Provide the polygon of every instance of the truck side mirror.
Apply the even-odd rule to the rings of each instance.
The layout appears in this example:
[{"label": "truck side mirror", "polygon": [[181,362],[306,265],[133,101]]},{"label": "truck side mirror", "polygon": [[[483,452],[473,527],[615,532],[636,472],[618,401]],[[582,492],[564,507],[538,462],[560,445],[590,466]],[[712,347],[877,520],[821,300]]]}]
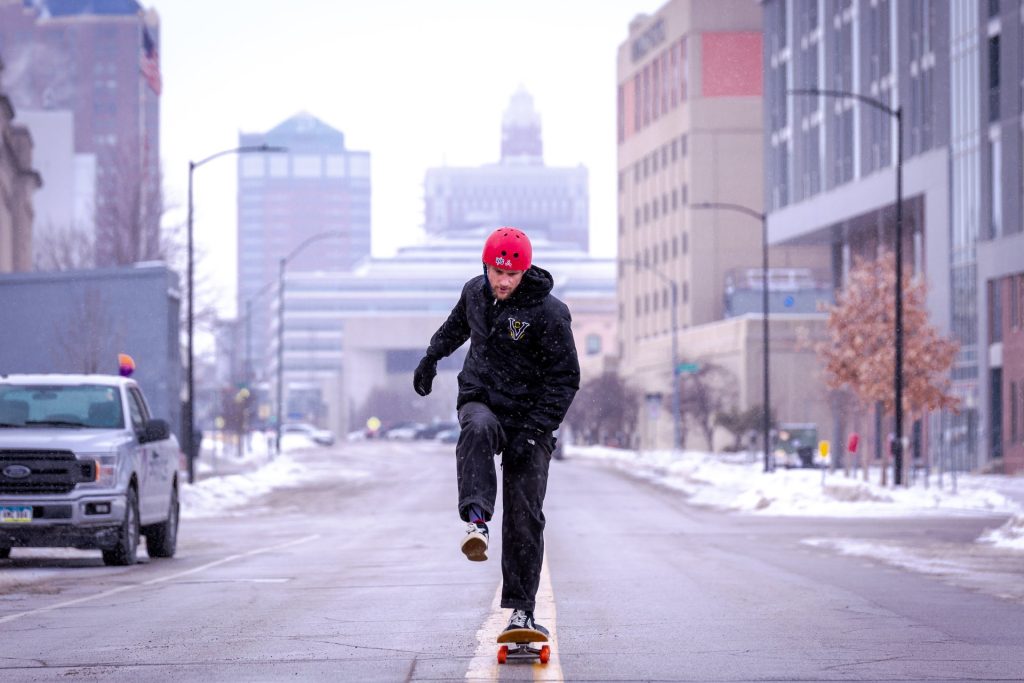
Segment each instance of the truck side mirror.
[{"label": "truck side mirror", "polygon": [[148,443],[167,439],[170,435],[170,427],[167,421],[160,419],[152,419],[146,422],[140,441],[142,443]]}]

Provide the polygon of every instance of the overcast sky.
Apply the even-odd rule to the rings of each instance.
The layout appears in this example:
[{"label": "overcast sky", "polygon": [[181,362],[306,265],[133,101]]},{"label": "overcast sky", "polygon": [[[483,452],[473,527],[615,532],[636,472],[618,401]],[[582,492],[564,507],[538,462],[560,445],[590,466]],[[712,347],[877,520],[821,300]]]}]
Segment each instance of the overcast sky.
[{"label": "overcast sky", "polygon": [[[519,84],[530,90],[542,118],[545,159],[549,165],[584,165],[589,168],[591,242],[594,255],[611,256],[615,249],[616,178],[615,112],[617,46],[626,39],[630,20],[638,13],[654,13],[665,0],[380,0],[247,0],[243,4],[200,0],[148,0],[161,17],[160,55],[164,87],[161,112],[161,142],[167,201],[174,208],[167,220],[184,222],[189,162],[238,145],[238,132],[264,132],[297,112],[306,111],[345,133],[347,147],[372,153],[372,254],[387,257],[399,246],[422,240],[422,182],[426,168],[441,165],[477,165],[498,161],[501,115]],[[236,218],[236,164],[230,155],[197,169],[194,180],[195,236],[199,248],[208,254],[199,266],[218,289],[225,316],[234,313]]]}]

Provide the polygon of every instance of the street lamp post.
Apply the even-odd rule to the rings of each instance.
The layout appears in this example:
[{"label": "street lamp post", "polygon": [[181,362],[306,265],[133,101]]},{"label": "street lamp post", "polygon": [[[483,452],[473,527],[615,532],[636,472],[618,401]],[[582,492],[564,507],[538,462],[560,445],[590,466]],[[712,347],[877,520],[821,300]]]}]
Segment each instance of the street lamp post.
[{"label": "street lamp post", "polygon": [[672,330],[671,343],[672,369],[672,403],[674,438],[674,449],[682,450],[681,406],[679,358],[678,353],[678,287],[677,282],[649,264],[642,264],[638,256],[633,263],[636,269],[643,268],[650,271],[656,276],[670,285],[671,291],[671,326]]},{"label": "street lamp post", "polygon": [[769,285],[768,268],[769,264],[768,249],[767,220],[766,214],[762,213],[741,205],[721,202],[702,202],[691,205],[697,209],[715,209],[728,210],[745,214],[760,221],[762,234],[762,330],[763,340],[762,344],[763,362],[763,408],[762,431],[764,458],[764,473],[772,470],[770,455],[770,438],[771,420],[769,354],[770,350],[769,331]]},{"label": "street lamp post", "polygon": [[306,239],[296,247],[287,255],[279,260],[278,291],[277,359],[276,381],[276,404],[275,451],[280,455],[283,415],[283,365],[284,355],[283,351],[284,343],[284,295],[286,265],[307,247],[316,242],[327,239],[344,237],[346,233],[339,231],[330,231],[316,234]]},{"label": "street lamp post", "polygon": [[896,205],[895,234],[895,263],[894,334],[895,350],[894,385],[895,417],[893,450],[894,462],[894,485],[899,486],[903,483],[903,405],[902,401],[903,389],[903,323],[902,282],[903,278],[902,239],[902,173],[903,151],[902,108],[898,105],[894,108],[879,100],[856,93],[844,91],[811,88],[786,90],[789,95],[821,96],[845,99],[856,99],[885,113],[896,120]]},{"label": "street lamp post", "polygon": [[198,161],[189,161],[189,167],[187,197],[187,317],[186,321],[187,335],[187,398],[184,410],[182,429],[188,467],[188,477],[190,483],[194,482],[195,474],[194,461],[200,444],[195,443],[194,434],[194,255],[193,222],[193,175],[197,168],[219,157],[231,154],[284,152],[285,148],[264,144],[255,146],[243,146],[218,152]]}]

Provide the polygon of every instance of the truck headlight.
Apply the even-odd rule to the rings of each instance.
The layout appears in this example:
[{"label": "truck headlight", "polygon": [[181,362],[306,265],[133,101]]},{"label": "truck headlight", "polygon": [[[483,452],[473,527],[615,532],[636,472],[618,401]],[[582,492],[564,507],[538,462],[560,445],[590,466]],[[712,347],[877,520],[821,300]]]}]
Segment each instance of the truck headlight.
[{"label": "truck headlight", "polygon": [[77,457],[81,459],[90,459],[96,462],[96,479],[92,482],[81,485],[92,488],[111,488],[115,485],[117,472],[116,467],[117,456],[106,454],[81,454]]}]

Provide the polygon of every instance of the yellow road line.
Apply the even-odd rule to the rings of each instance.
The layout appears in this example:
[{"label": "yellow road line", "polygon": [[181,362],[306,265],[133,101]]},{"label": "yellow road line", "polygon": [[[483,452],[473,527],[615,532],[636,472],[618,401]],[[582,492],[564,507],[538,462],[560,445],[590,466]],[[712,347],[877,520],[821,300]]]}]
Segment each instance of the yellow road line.
[{"label": "yellow road line", "polygon": [[[497,662],[498,645],[494,640],[504,627],[508,616],[507,610],[500,608],[501,586],[499,582],[488,617],[477,632],[477,649],[467,671],[465,678],[469,680],[481,680],[494,681],[500,678],[500,666]],[[548,664],[533,663],[533,680],[561,683],[564,679],[560,664],[557,635],[557,627],[555,603],[546,554],[543,561],[536,602],[535,613],[536,620],[550,630],[550,640],[551,656]]]}]

